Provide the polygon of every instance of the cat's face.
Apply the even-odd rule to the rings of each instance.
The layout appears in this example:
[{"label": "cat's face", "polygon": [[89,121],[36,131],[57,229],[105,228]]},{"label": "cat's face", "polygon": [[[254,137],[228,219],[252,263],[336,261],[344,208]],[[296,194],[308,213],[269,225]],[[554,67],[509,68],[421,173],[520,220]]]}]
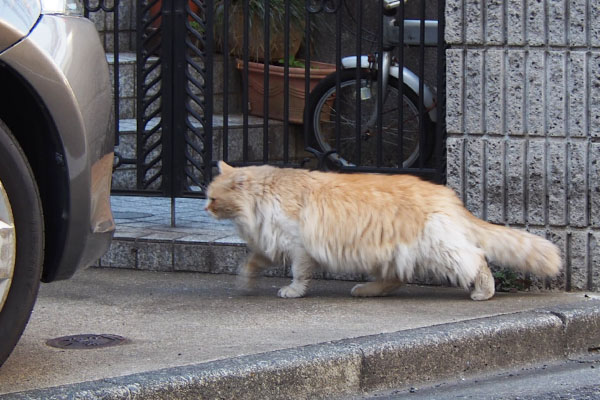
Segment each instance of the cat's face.
[{"label": "cat's face", "polygon": [[220,161],[219,165],[220,173],[210,184],[207,189],[207,204],[205,209],[214,217],[218,219],[229,219],[234,218],[239,215],[244,200],[242,191],[240,190],[243,183],[236,169]]}]

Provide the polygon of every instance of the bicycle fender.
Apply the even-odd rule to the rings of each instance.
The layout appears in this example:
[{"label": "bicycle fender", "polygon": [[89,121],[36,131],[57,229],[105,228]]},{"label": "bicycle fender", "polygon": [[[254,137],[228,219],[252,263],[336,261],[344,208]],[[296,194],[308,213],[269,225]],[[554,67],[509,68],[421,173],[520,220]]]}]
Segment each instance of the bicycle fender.
[{"label": "bicycle fender", "polygon": [[[437,114],[435,105],[436,101],[431,89],[426,85],[424,85],[423,105],[428,109],[432,108],[428,113],[432,122],[437,122]],[[417,94],[419,93],[419,77],[413,72],[405,67],[403,69],[403,77],[402,81],[412,90]],[[350,56],[342,58],[341,62],[343,69],[352,69],[357,67],[357,56]],[[368,55],[362,55],[360,58],[361,68],[366,69],[370,67]],[[399,66],[390,66],[390,75],[398,79],[399,79]],[[377,68],[377,64],[375,64],[374,68]]]}]

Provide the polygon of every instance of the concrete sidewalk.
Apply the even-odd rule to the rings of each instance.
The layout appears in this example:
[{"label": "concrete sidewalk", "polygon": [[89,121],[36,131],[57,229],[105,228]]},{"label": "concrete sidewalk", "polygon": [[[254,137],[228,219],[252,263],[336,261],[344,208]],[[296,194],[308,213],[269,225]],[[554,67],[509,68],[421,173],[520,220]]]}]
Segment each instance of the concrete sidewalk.
[{"label": "concrete sidewalk", "polygon": [[[17,348],[0,371],[0,398],[21,399],[113,399],[314,398],[349,397],[368,391],[416,386],[428,382],[477,374],[490,370],[559,359],[600,349],[600,297],[594,294],[549,292],[527,293],[499,293],[489,302],[475,302],[461,289],[407,285],[388,298],[353,299],[348,293],[355,283],[341,280],[314,280],[305,299],[278,299],[277,288],[288,283],[288,278],[262,277],[254,293],[242,293],[235,286],[235,276],[213,272],[232,272],[246,252],[230,224],[216,224],[204,214],[202,200],[177,200],[177,227],[170,227],[170,201],[163,199],[114,197],[112,206],[118,219],[118,233],[110,253],[98,265],[117,268],[92,268],[79,272],[72,280],[43,285],[32,318]],[[58,349],[45,345],[48,339],[77,334],[115,334],[128,340],[119,346],[84,350]],[[193,273],[180,270],[202,271],[214,273]]]},{"label": "concrete sidewalk", "polygon": [[[72,280],[43,285],[30,324],[15,351],[0,371],[0,394],[10,393],[6,398],[90,398],[296,398],[340,396],[397,386],[413,386],[429,381],[540,361],[550,361],[600,346],[600,301],[578,293],[501,293],[489,302],[471,302],[467,293],[459,289],[405,286],[393,297],[358,299],[348,296],[353,282],[320,280],[314,282],[307,298],[290,300],[276,298],[277,287],[287,283],[287,279],[265,277],[260,280],[256,292],[244,295],[236,289],[234,276],[191,273],[172,273],[92,268],[77,274]],[[77,334],[115,334],[127,338],[126,344],[100,349],[72,350],[56,349],[45,344],[48,339]]]}]

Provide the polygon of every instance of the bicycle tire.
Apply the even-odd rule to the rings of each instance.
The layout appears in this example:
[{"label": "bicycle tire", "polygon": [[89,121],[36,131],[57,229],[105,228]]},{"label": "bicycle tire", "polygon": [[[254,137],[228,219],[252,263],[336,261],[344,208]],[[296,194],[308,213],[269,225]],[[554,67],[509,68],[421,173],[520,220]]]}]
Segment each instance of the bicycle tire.
[{"label": "bicycle tire", "polygon": [[[399,124],[398,99],[400,95],[398,78],[389,76],[388,91],[382,114],[382,131],[381,160],[377,163],[377,128],[374,133],[367,130],[368,118],[375,119],[373,111],[377,101],[377,72],[361,69],[360,75],[361,81],[361,113],[360,147],[357,151],[356,118],[356,69],[348,69],[340,71],[340,127],[336,130],[336,112],[335,107],[336,93],[336,72],[327,76],[314,88],[309,97],[309,111],[307,115],[312,146],[324,153],[335,151],[329,155],[329,159],[339,166],[377,166],[397,168],[427,167],[433,152],[435,125],[425,111],[423,118],[424,138],[420,135],[418,94],[403,83],[403,123]],[[398,139],[398,134],[400,130],[404,133]],[[339,142],[335,132],[339,132]]]}]

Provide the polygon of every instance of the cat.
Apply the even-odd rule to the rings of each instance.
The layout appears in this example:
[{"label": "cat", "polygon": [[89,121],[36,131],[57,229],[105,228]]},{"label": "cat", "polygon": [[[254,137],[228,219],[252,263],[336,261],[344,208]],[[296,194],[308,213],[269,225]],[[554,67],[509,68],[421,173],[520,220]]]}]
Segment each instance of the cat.
[{"label": "cat", "polygon": [[435,276],[471,291],[469,296],[474,300],[488,300],[495,294],[494,279],[488,265],[488,261],[538,275],[552,277],[560,272],[562,265],[559,249],[547,240],[527,232],[489,223],[475,217],[463,205],[452,189],[407,175],[347,174],[275,167],[266,165],[235,168],[220,160],[218,164],[219,173],[208,186],[206,210],[216,218],[232,220],[251,252],[247,261],[240,269],[239,278],[248,286],[264,267],[291,262],[292,282],[278,291],[280,298],[304,297],[313,271],[318,265],[331,272],[366,273],[375,279],[371,282],[358,284],[351,289],[352,296],[386,296],[416,276]]}]

